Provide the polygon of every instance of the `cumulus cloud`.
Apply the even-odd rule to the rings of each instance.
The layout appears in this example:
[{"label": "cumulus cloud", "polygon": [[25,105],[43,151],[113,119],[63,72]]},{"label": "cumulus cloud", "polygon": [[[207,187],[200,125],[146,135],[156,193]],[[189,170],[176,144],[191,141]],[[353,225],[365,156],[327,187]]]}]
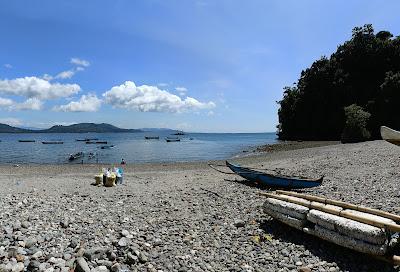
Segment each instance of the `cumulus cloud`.
[{"label": "cumulus cloud", "polygon": [[0,118],[0,123],[5,124],[7,124],[11,126],[18,126],[22,125],[22,121],[16,118],[8,117],[10,118]]},{"label": "cumulus cloud", "polygon": [[187,91],[187,88],[183,87],[176,87],[175,90],[182,96],[186,95]]},{"label": "cumulus cloud", "polygon": [[65,105],[62,105],[54,107],[53,110],[57,111],[72,112],[93,112],[98,111],[101,105],[102,101],[96,95],[92,94],[87,94],[89,95],[82,95],[82,97],[77,101],[73,101]]},{"label": "cumulus cloud", "polygon": [[23,78],[18,78],[10,80],[0,80],[0,94],[11,95],[23,96],[28,98],[47,99],[55,99],[64,97],[68,97],[77,93],[80,91],[80,86],[76,84],[69,84],[51,83],[47,80],[41,78],[35,77],[25,77]]},{"label": "cumulus cloud", "polygon": [[130,81],[126,81],[125,83],[119,86],[115,86],[103,94],[105,102],[115,107],[137,110],[144,112],[160,112],[179,113],[189,111],[194,111],[206,109],[211,109],[215,107],[215,102],[210,102],[204,103],[190,97],[183,99],[178,96],[162,90],[155,86],[141,85],[143,86],[136,86],[134,82]]},{"label": "cumulus cloud", "polygon": [[25,101],[21,103],[17,103],[13,104],[10,108],[10,110],[41,110],[43,106],[43,102],[36,98],[30,98]]},{"label": "cumulus cloud", "polygon": [[1,98],[0,96],[0,108],[8,107],[13,105],[14,103],[14,101],[10,99],[5,98]]},{"label": "cumulus cloud", "polygon": [[75,73],[75,71],[73,70],[69,70],[61,72],[54,77],[57,79],[68,79],[72,77]]},{"label": "cumulus cloud", "polygon": [[77,58],[71,58],[70,63],[75,65],[80,66],[86,67],[90,66],[90,62],[89,61]]}]

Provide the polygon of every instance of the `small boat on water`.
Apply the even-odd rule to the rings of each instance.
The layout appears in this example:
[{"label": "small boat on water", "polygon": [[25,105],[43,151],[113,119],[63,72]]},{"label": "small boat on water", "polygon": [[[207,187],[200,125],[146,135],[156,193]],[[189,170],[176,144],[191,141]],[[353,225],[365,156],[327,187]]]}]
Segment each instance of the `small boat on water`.
[{"label": "small boat on water", "polygon": [[25,143],[35,142],[35,140],[18,140],[18,142]]},{"label": "small boat on water", "polygon": [[[315,187],[321,185],[323,180],[323,176],[319,178],[313,179],[301,177],[287,176],[279,174],[274,174],[265,172],[265,170],[247,167],[244,167],[230,163],[226,160],[226,166],[234,173],[250,181],[259,183],[260,184],[269,187],[292,189],[310,188]],[[211,164],[208,165],[212,168],[220,172],[223,172],[216,168]]]},{"label": "small boat on water", "polygon": [[69,158],[68,159],[69,161],[73,161],[79,158],[84,157],[84,153],[82,152],[78,152],[74,154],[70,154]]},{"label": "small boat on water", "polygon": [[99,139],[97,138],[87,138],[83,139],[76,139],[76,141],[88,142],[89,141],[96,141]]},{"label": "small boat on water", "polygon": [[186,134],[182,131],[179,131],[172,134],[173,135],[184,135]]},{"label": "small boat on water", "polygon": [[400,132],[385,126],[381,126],[380,130],[382,139],[386,141],[396,145],[400,145]]},{"label": "small boat on water", "polygon": [[165,142],[180,142],[180,138],[176,137],[177,138],[168,137],[164,139],[167,141]]},{"label": "small boat on water", "polygon": [[110,149],[114,147],[114,145],[107,145],[103,146],[100,146],[100,149]]},{"label": "small boat on water", "polygon": [[64,144],[64,142],[62,141],[42,141],[42,144]]},{"label": "small boat on water", "polygon": [[145,139],[148,140],[153,139],[157,139],[158,141],[159,137],[160,136],[145,136]]},{"label": "small boat on water", "polygon": [[263,207],[264,212],[276,220],[306,233],[341,246],[363,253],[367,254],[378,259],[389,262],[394,265],[400,265],[400,240],[396,238],[400,231],[400,216],[398,215],[379,210],[331,199],[289,191],[284,191],[278,190],[274,193],[258,193],[267,197]]}]

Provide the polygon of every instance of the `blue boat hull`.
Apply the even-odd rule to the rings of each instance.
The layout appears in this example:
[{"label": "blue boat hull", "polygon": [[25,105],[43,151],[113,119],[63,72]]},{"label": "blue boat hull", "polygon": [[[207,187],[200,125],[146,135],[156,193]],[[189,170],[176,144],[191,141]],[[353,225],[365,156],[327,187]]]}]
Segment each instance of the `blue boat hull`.
[{"label": "blue boat hull", "polygon": [[257,182],[265,186],[279,188],[294,189],[309,188],[318,186],[322,184],[323,177],[316,179],[306,179],[291,177],[273,175],[252,169],[229,163],[230,162],[226,161],[226,166],[230,168],[234,172],[240,176],[248,180],[253,182]]}]

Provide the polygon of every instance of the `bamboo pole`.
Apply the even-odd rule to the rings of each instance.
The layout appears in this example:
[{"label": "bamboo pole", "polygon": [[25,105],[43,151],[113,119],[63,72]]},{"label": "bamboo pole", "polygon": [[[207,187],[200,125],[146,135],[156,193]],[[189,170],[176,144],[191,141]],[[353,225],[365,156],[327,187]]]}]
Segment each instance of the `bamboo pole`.
[{"label": "bamboo pole", "polygon": [[268,193],[264,193],[265,196],[292,203],[307,207],[311,209],[315,209],[331,214],[343,217],[374,226],[387,229],[396,232],[400,232],[400,225],[388,223],[383,223],[376,220],[367,218],[365,217],[350,213],[346,211],[339,211],[333,208],[326,207],[324,203],[318,202],[312,202],[308,205],[302,202],[295,199],[291,199],[288,195],[280,195]]},{"label": "bamboo pole", "polygon": [[398,215],[383,211],[366,207],[356,205],[340,201],[333,200],[322,197],[319,197],[310,195],[302,194],[295,192],[286,191],[280,190],[275,191],[279,194],[287,195],[302,198],[308,200],[341,207],[343,208],[350,209],[362,212],[368,213],[387,218],[393,220],[397,222],[400,222],[400,216]]}]

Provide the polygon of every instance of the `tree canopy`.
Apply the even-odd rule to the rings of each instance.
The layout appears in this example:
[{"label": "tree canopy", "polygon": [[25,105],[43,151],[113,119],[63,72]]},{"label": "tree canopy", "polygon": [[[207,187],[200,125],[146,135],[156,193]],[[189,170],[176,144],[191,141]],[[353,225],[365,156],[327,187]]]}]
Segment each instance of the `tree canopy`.
[{"label": "tree canopy", "polygon": [[379,126],[384,125],[400,130],[400,119],[398,115],[400,108],[400,37],[394,37],[389,31],[381,31],[375,34],[372,25],[368,24],[361,27],[354,27],[352,34],[352,38],[341,45],[337,49],[329,58],[322,57],[301,73],[299,80],[294,86],[284,88],[283,100],[277,102],[280,106],[278,113],[279,117],[278,134],[280,139],[287,140],[335,140],[340,139],[346,124],[345,108],[354,104],[364,111],[370,114],[366,127],[372,138],[379,138]]}]

